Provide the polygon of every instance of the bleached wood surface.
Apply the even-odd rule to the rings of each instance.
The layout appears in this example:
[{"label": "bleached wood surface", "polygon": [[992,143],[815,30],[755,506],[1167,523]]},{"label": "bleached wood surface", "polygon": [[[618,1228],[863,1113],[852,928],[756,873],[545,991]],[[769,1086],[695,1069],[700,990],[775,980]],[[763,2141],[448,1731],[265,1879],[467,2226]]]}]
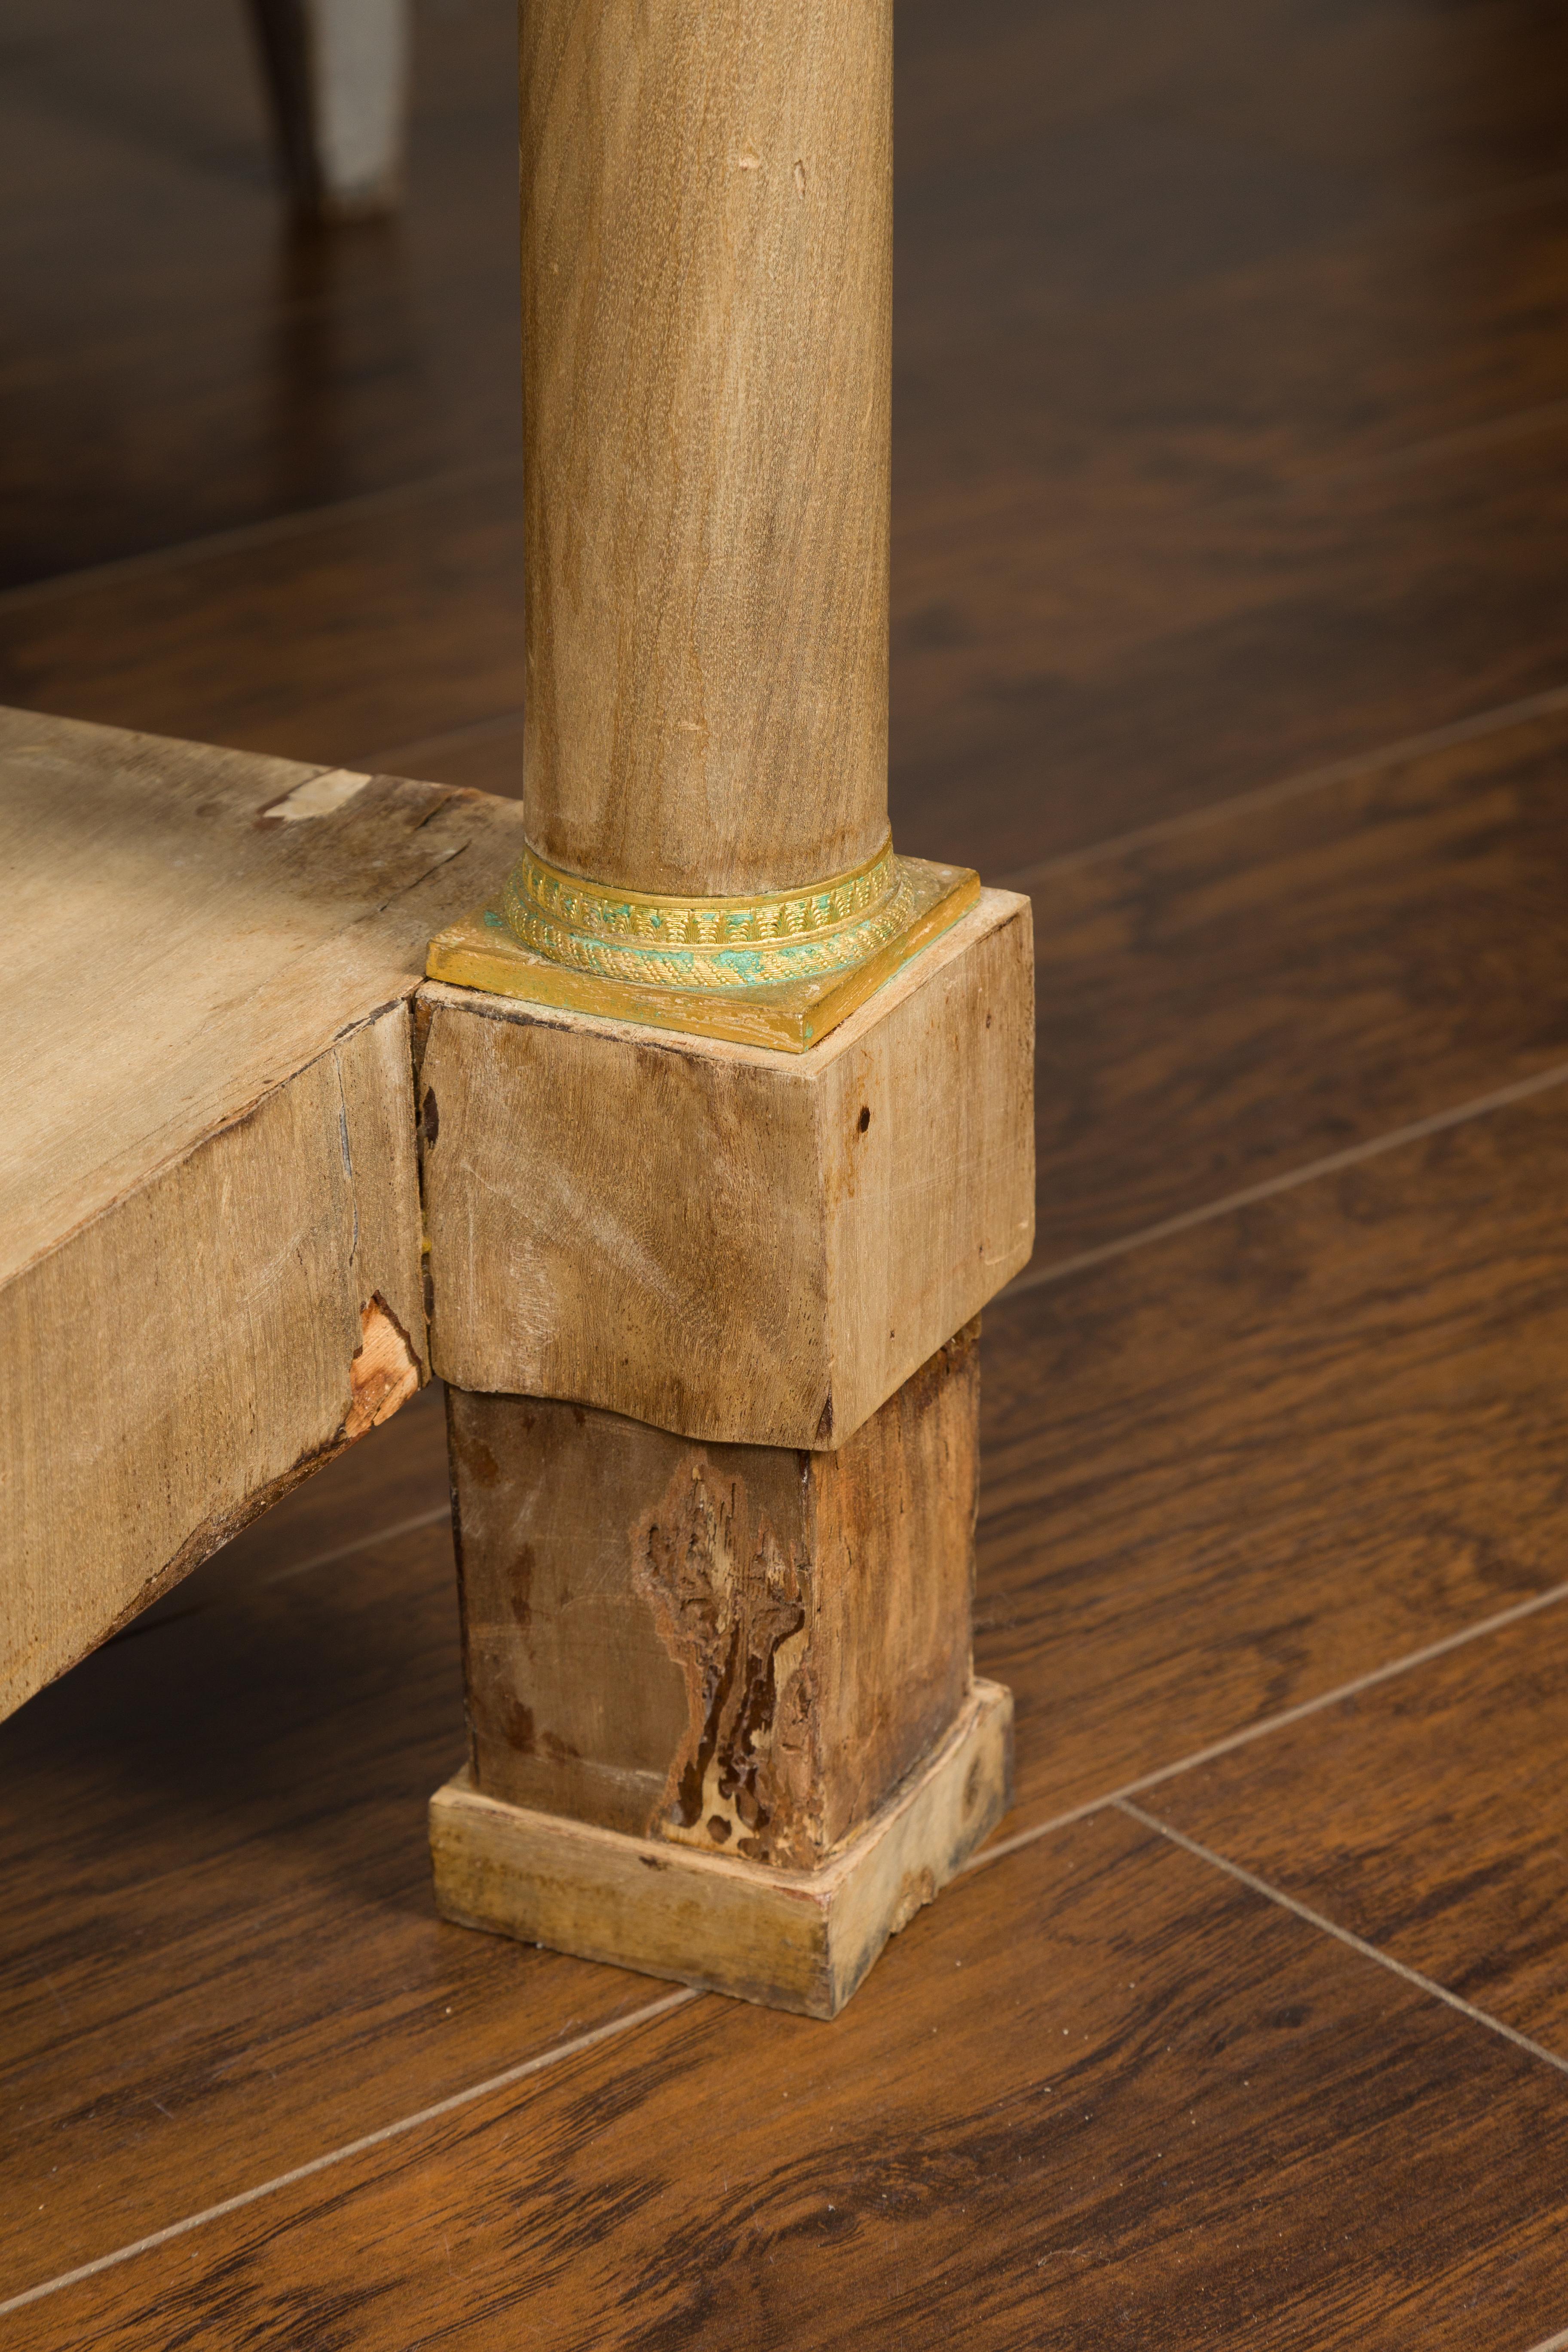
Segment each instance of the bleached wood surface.
[{"label": "bleached wood surface", "polygon": [[10,1711],[294,1482],[401,1402],[425,1374],[408,1009],[430,931],[489,886],[515,853],[518,812],[484,796],[0,711],[0,860],[7,922],[8,1113],[0,1147],[0,1713]]},{"label": "bleached wood surface", "polygon": [[421,1096],[436,1370],[462,1389],[550,1396],[599,1406],[699,1440],[806,1447],[838,1446],[1029,1259],[1034,1233],[1033,948],[1028,900],[988,890],[973,910],[811,1051],[798,1055],[647,1029],[434,984],[421,993]]},{"label": "bleached wood surface", "polygon": [[528,653],[524,783],[531,843],[552,864],[634,890],[689,896],[744,894],[820,881],[873,856],[887,833],[888,653],[892,252],[892,0],[757,0],[700,7],[689,0],[529,0],[521,14],[523,381]]}]

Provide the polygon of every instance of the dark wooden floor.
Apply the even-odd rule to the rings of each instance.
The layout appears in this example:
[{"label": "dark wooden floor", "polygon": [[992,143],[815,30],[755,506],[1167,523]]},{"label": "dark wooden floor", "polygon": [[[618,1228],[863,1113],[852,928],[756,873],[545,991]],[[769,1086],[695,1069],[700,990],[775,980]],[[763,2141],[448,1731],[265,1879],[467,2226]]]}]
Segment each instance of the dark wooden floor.
[{"label": "dark wooden floor", "polygon": [[[1533,2352],[1568,2345],[1568,19],[1528,0],[900,0],[894,814],[900,843],[1029,887],[1039,936],[1041,1248],[988,1320],[979,1661],[1018,1694],[1018,1804],[991,1857],[910,1926],[835,2027],[784,2019],[437,1925],[430,1905],[422,1806],[461,1746],[440,1413],[428,1397],[306,1487],[0,1732],[0,2310],[15,2347],[902,2347]],[[301,244],[279,220],[238,5],[160,0],[158,37],[113,0],[13,0],[1,41],[2,259],[0,698],[132,726],[513,790],[521,686],[509,0],[426,0],[410,202],[400,223]]]}]

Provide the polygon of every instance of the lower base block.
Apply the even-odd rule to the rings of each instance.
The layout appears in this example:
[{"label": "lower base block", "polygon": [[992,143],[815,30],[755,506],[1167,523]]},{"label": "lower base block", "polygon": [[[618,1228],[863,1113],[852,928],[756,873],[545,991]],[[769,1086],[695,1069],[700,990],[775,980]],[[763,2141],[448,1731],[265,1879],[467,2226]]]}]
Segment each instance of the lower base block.
[{"label": "lower base block", "polygon": [[976,1680],[949,1735],[868,1822],[818,1871],[798,1874],[516,1807],[475,1792],[466,1770],[437,1792],[430,1805],[437,1906],[448,1920],[797,2012],[831,2019],[853,1994],[887,1941],[951,1878],[1005,1811],[1011,1793],[1012,1694],[999,1685]]}]

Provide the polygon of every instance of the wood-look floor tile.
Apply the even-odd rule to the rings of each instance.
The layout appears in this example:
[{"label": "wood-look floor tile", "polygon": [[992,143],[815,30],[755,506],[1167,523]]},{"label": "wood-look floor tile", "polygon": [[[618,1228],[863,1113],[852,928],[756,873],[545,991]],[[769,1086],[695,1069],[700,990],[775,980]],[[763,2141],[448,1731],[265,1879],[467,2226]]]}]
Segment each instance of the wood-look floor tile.
[{"label": "wood-look floor tile", "polygon": [[294,2346],[547,2346],[554,2352],[945,2344],[1070,2352],[1222,2347],[1228,2352],[1526,2350],[1563,2318],[1563,2233],[1568,2223],[1568,2079],[1124,1818],[1110,1814],[1045,1842],[964,1882],[913,1923],[832,2028],[704,1999],[595,2052],[11,2315],[16,2347]]},{"label": "wood-look floor tile", "polygon": [[[1150,1792],[1145,1808],[1568,2059],[1568,1603],[1559,1604],[1480,1639]],[[1568,1468],[1560,1508],[1568,1505]]]},{"label": "wood-look floor tile", "polygon": [[1568,590],[1554,555],[1568,520],[1568,425],[1556,415],[1521,439],[1285,491],[1211,503],[1152,501],[1135,514],[1058,499],[1054,486],[1015,472],[976,494],[929,499],[895,549],[894,827],[912,852],[986,862],[994,878],[1150,823],[1562,684],[1568,676]]},{"label": "wood-look floor tile", "polygon": [[[1037,1271],[1568,1061],[1568,935],[1560,915],[1568,884],[1568,693],[1563,708],[1385,762],[1276,804],[1222,811],[1189,830],[1047,875],[1033,885],[1038,1001],[1036,1099],[1039,1178]],[[515,720],[365,755],[437,781],[514,793],[521,788],[521,727]]]},{"label": "wood-look floor tile", "polygon": [[1016,1693],[1019,1820],[1038,1820],[1177,1759],[1553,1586],[1565,1577],[1564,1462],[1568,1462],[1568,1259],[1559,1176],[1568,1141],[1566,1087],[993,1305],[984,1326],[978,1663]]},{"label": "wood-look floor tile", "polygon": [[437,484],[369,509],[306,520],[285,536],[197,554],[123,576],[89,577],[38,600],[0,608],[0,700],[247,749],[271,748],[327,763],[351,761],[373,745],[400,742],[520,705],[522,676],[521,471],[504,464],[489,478]]},{"label": "wood-look floor tile", "polygon": [[[1262,5],[900,0],[894,817],[901,845],[1005,871],[1568,680],[1563,538],[1568,230],[1560,120],[1568,22],[1515,0]],[[832,2030],[708,2002],[9,2317],[16,2344],[781,2346],[868,2343],[1522,2352],[1564,2327],[1565,2078],[1119,1816],[1102,1816],[973,1874],[910,1927]],[[11,580],[279,517],[283,531],[0,607],[0,698],[350,764],[433,740],[405,771],[514,792],[521,683],[509,8],[492,0],[422,10],[409,209],[397,224],[310,246],[284,234],[239,10],[172,0],[161,51],[99,0],[18,0],[0,132],[26,198],[0,221],[9,300],[0,401]],[[0,1733],[8,1907],[0,1962],[0,2299],[645,2004],[662,1989],[437,1925],[429,1905],[423,1801],[462,1745],[438,1400],[427,1397],[306,1486]],[[1019,1822],[1038,1822],[1560,1580],[1568,1281],[1555,1179],[1568,1139],[1563,1097],[1439,1137],[994,1307],[987,1320],[980,1662],[1018,1693]],[[1079,1249],[1541,1066],[1563,1037],[1555,722],[1040,884],[1047,1249]],[[1458,1991],[1563,2047],[1552,1612],[1146,1794],[1142,1801]],[[383,504],[289,524],[299,508],[366,491]]]},{"label": "wood-look floor tile", "polygon": [[[952,659],[906,641],[893,687],[907,724],[921,733],[924,782],[894,772],[894,826],[907,849],[981,863],[994,875],[1047,855],[1552,687],[1568,675],[1568,593],[1556,555],[1568,514],[1557,457],[1567,425],[1531,446],[1362,481],[1344,499],[1289,516],[1215,508],[1171,517],[1111,546],[1100,515],[1032,520],[1023,488],[1005,513],[954,515],[934,531],[923,561],[960,597],[967,572],[979,596]],[[505,467],[482,479],[446,482],[366,512],[327,515],[264,543],[212,551],[130,577],[91,579],[0,610],[0,699],[89,719],[329,761],[347,761],[514,712],[521,703],[521,517],[515,481]],[[926,593],[920,565],[907,564],[898,596],[904,611]]]},{"label": "wood-look floor tile", "polygon": [[[1171,27],[1145,4],[1117,16],[976,0],[959,34],[941,6],[906,5],[900,22],[900,228],[895,815],[906,846],[1006,867],[1563,677],[1554,435],[1447,455],[1376,482],[1343,471],[1548,410],[1563,397],[1564,205],[1551,113],[1562,28],[1495,2],[1446,17],[1363,5],[1318,19],[1283,4],[1259,11],[1244,43],[1215,0]],[[21,343],[0,401],[41,530],[65,534],[46,569],[510,454],[503,344],[515,338],[509,16],[496,0],[422,27],[408,206],[395,226],[310,245],[282,236],[265,157],[258,89],[237,25],[185,0],[165,68],[107,25],[92,43],[29,0],[15,34],[33,208],[16,216]],[[320,546],[196,561],[184,597],[146,576],[99,584],[31,625],[12,613],[4,694],[32,704],[337,761],[496,716],[518,702],[516,499],[495,488],[488,532],[449,488],[431,487],[429,514],[405,530],[322,517]],[[464,767],[461,782],[515,782],[511,748]]]},{"label": "wood-look floor tile", "polygon": [[[1568,1284],[1549,1181],[1568,1110],[1547,1098],[994,1308],[987,1328],[987,1509],[982,1530],[981,1663],[1018,1694],[1019,1822],[1085,1800],[1551,1583],[1557,1560]],[[453,1612],[441,1528],[342,1554],[378,1511],[384,1525],[442,1507],[441,1442],[433,1400],[423,1400],[173,1594],[158,1615],[27,1709],[7,1733],[13,1869],[45,1895],[12,1923],[11,2095],[24,2175],[9,2210],[26,2220],[39,2165],[50,2245],[79,2260],[310,2154],[647,1997],[643,1986],[436,1927],[426,1890],[423,1800],[461,1746]],[[38,2274],[23,2227],[12,2278]],[[465,2032],[445,2039],[447,2004]]]},{"label": "wood-look floor tile", "polygon": [[1562,709],[1408,757],[1270,806],[1237,808],[1183,833],[1043,877],[1033,887],[1037,961],[1038,1268],[1268,1180],[1568,1060],[1568,693]]},{"label": "wood-look floor tile", "polygon": [[366,1543],[371,1529],[440,1507],[446,1477],[439,1413],[413,1407],[293,1496],[112,1643],[0,1727],[0,1856],[10,1897],[0,1925],[0,2300],[657,1998],[647,1981],[438,1923],[430,1895],[425,1803],[462,1759],[465,1740],[449,1530],[440,1523]]},{"label": "wood-look floor tile", "polygon": [[[942,7],[905,5],[899,27],[899,405],[903,482],[960,480],[994,467],[996,450],[1068,486],[1113,455],[1153,482],[1205,475],[1225,486],[1324,450],[1366,454],[1563,394],[1546,193],[1530,184],[1558,167],[1537,94],[1562,69],[1562,34],[1549,22],[1496,21],[1489,43],[1473,23],[1366,8],[1316,18],[1285,5],[1258,10],[1241,45],[1223,5],[1185,11],[1179,40],[1147,5],[1114,61],[1102,26],[1074,14],[974,0],[959,32]],[[112,8],[84,13],[16,0],[3,136],[30,196],[0,226],[16,348],[0,358],[1,466],[12,526],[0,556],[12,580],[60,571],[516,447],[515,119],[510,11],[470,0],[419,30],[405,205],[397,220],[322,240],[282,232],[256,65],[234,12],[166,0],[163,45],[150,51]],[[1411,78],[1460,77],[1469,100],[1435,158],[1428,113],[1405,99]]]},{"label": "wood-look floor tile", "polygon": [[73,0],[13,0],[6,12],[0,136],[16,197],[0,218],[0,270],[7,293],[0,356],[0,583],[58,573],[518,450],[519,353],[516,201],[515,13],[500,0],[467,0],[432,11],[417,25],[405,202],[398,217],[318,236],[291,230],[275,178],[260,73],[244,7],[161,0],[158,41],[147,42],[134,12]]}]

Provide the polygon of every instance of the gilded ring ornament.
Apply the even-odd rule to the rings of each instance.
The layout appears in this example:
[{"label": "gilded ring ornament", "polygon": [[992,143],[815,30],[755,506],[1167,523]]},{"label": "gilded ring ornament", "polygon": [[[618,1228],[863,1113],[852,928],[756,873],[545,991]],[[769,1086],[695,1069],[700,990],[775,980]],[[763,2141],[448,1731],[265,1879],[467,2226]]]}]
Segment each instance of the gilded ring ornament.
[{"label": "gilded ring ornament", "polygon": [[895,938],[910,920],[910,881],[889,840],[865,864],[805,889],[739,898],[678,898],[617,890],[556,869],[526,849],[507,883],[503,907],[509,929],[524,947],[552,963],[613,980],[672,990],[744,990],[817,978],[858,965]]}]

